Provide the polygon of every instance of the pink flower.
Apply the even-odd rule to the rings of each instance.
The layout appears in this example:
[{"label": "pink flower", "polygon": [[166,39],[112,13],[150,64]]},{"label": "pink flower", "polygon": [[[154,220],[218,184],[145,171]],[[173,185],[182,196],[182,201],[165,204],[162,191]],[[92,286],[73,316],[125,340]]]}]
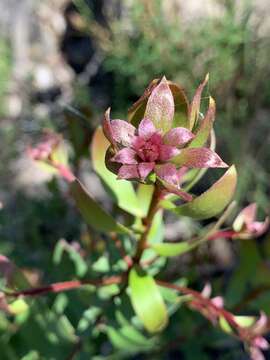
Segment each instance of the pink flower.
[{"label": "pink flower", "polygon": [[234,236],[243,239],[248,239],[254,237],[258,237],[262,235],[262,234],[266,232],[269,226],[269,220],[268,216],[263,222],[256,221],[257,207],[256,203],[252,203],[241,211],[236,218],[233,224],[233,228],[236,233],[238,233]]},{"label": "pink flower", "polygon": [[[184,127],[173,127],[174,115],[175,110],[174,99],[172,92],[165,77],[163,77],[159,84],[152,89],[146,104],[144,115],[137,128],[127,121],[121,120],[110,120],[110,110],[106,111],[103,126],[103,130],[105,135],[112,145],[113,153],[109,159],[110,163],[115,163],[115,171],[120,179],[136,179],[140,181],[145,182],[150,174],[155,174],[157,178],[169,192],[175,193],[187,201],[193,200],[191,196],[180,189],[180,185],[183,174],[189,168],[228,167],[215,152],[206,147],[196,148],[185,148],[196,136],[188,129]],[[114,167],[110,164],[110,170]]]},{"label": "pink flower", "polygon": [[27,151],[29,156],[34,160],[40,163],[46,164],[48,169],[52,170],[69,182],[75,181],[75,177],[70,169],[68,165],[68,157],[67,150],[64,144],[63,145],[62,137],[58,134],[49,131],[44,134],[42,141],[34,147],[29,147]]}]

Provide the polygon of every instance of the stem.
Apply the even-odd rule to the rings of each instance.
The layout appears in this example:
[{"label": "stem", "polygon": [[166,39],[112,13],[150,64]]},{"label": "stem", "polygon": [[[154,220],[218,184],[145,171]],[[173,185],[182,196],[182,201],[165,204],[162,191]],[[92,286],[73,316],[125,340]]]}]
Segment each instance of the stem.
[{"label": "stem", "polygon": [[192,289],[185,287],[169,283],[163,281],[157,280],[156,283],[161,286],[179,291],[180,292],[187,295],[191,295],[193,297],[197,300],[207,308],[211,308],[213,310],[218,314],[227,320],[228,323],[238,330],[241,330],[241,328],[235,320],[233,314],[226,310],[222,308],[218,307],[209,299],[205,297],[200,293]]},{"label": "stem", "polygon": [[124,276],[113,276],[108,278],[93,280],[83,280],[81,281],[77,280],[61,282],[51,284],[46,286],[34,288],[23,290],[16,292],[5,292],[5,295],[10,297],[31,296],[36,296],[46,294],[52,292],[54,293],[66,291],[74,289],[79,288],[86,285],[101,286],[105,286],[113,284],[119,284],[124,280]]},{"label": "stem", "polygon": [[158,209],[158,205],[162,195],[162,191],[160,187],[156,184],[155,188],[149,208],[147,216],[143,219],[143,224],[145,225],[145,229],[138,242],[137,249],[133,259],[134,263],[139,263],[146,246],[147,240],[148,235],[155,215]]}]

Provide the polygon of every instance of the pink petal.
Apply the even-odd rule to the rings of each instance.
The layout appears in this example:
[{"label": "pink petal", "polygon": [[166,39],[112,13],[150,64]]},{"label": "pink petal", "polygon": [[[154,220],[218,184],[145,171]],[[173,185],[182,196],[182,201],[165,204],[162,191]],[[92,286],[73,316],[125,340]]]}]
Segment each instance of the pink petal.
[{"label": "pink petal", "polygon": [[130,146],[134,138],[135,132],[136,131],[135,127],[126,121],[120,120],[112,120],[110,123],[112,135],[114,141],[121,144],[125,146]]},{"label": "pink petal", "polygon": [[118,175],[118,179],[128,179],[139,178],[138,168],[137,165],[123,165],[119,170]]},{"label": "pink petal", "polygon": [[156,166],[155,171],[155,172],[159,178],[162,184],[168,192],[173,193],[177,195],[186,201],[190,201],[192,200],[192,196],[179,188],[179,178],[178,173],[175,166],[172,164],[163,164],[165,165]]},{"label": "pink petal", "polygon": [[138,171],[141,179],[145,179],[150,173],[154,168],[155,164],[154,162],[150,162],[146,163],[140,163],[138,166]]},{"label": "pink petal", "polygon": [[215,306],[219,308],[223,308],[224,304],[224,301],[222,297],[221,296],[217,296],[213,298],[212,297],[211,301]]},{"label": "pink petal", "polygon": [[251,224],[248,224],[247,227],[248,231],[251,231],[256,237],[260,236],[266,232],[269,226],[269,218],[266,218],[264,222],[260,222],[256,221]]},{"label": "pink petal", "polygon": [[131,147],[137,151],[139,151],[141,147],[142,148],[146,141],[142,137],[138,136],[134,136],[133,140],[132,141]]},{"label": "pink petal", "polygon": [[167,161],[173,157],[174,157],[180,153],[180,149],[179,151],[176,147],[168,145],[161,145],[160,147],[160,151],[159,160],[162,161]]},{"label": "pink petal", "polygon": [[146,118],[144,118],[140,123],[138,128],[138,132],[139,136],[146,140],[148,139],[157,131],[153,123],[150,119]]},{"label": "pink petal", "polygon": [[262,311],[259,318],[256,322],[253,327],[253,332],[259,334],[263,333],[266,329],[268,323],[268,319],[267,315],[263,312]]},{"label": "pink petal", "polygon": [[178,166],[184,166],[192,168],[214,168],[218,167],[221,168],[228,167],[228,165],[222,161],[222,159],[213,151],[207,148],[187,148],[180,150],[180,154],[170,160]]},{"label": "pink petal", "polygon": [[192,132],[185,128],[181,127],[177,127],[170,130],[164,135],[163,139],[165,144],[176,146],[184,145],[185,144],[194,138],[194,134],[192,134]]},{"label": "pink petal", "polygon": [[263,350],[267,350],[269,348],[269,344],[266,339],[261,336],[258,336],[254,338],[252,342],[252,345],[259,348]]},{"label": "pink petal", "polygon": [[116,154],[112,159],[111,157],[111,161],[118,162],[124,164],[137,164],[136,156],[136,152],[133,150],[129,148],[124,148],[122,149],[116,153]]},{"label": "pink petal", "polygon": [[171,164],[165,164],[156,167],[155,170],[156,173],[160,178],[168,183],[173,184],[177,186],[179,181],[178,174],[175,165]]},{"label": "pink petal", "polygon": [[159,84],[155,87],[150,96],[147,102],[145,114],[145,117],[151,119],[154,124],[156,128],[161,130],[164,132],[168,131],[172,125],[174,114],[174,99],[172,93],[165,77],[163,77]]},{"label": "pink petal", "polygon": [[241,215],[243,218],[244,223],[247,225],[251,224],[254,220],[255,220],[257,211],[257,207],[256,203],[253,203],[249,205],[242,210],[239,215]]}]

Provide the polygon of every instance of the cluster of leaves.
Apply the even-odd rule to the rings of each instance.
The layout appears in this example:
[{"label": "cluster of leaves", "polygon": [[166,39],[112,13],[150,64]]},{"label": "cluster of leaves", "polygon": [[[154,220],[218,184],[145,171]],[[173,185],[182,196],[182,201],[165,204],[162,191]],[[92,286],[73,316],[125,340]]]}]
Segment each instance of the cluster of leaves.
[{"label": "cluster of leaves", "polygon": [[[9,332],[8,338],[1,338],[4,343],[14,343],[22,357],[21,336],[26,326],[37,327],[35,351],[25,355],[25,359],[50,358],[45,348],[48,343],[53,344],[52,353],[60,342],[62,351],[86,353],[96,359],[128,357],[135,353],[161,351],[165,343],[160,332],[170,325],[169,318],[174,318],[173,325],[181,327],[181,321],[176,324],[177,310],[183,305],[197,311],[225,332],[244,342],[253,359],[258,359],[269,346],[263,335],[268,331],[269,321],[264,313],[258,321],[254,316],[236,316],[224,309],[223,299],[219,297],[211,298],[209,286],[198,292],[186,286],[187,279],[178,279],[172,283],[160,279],[168,258],[188,253],[207,241],[222,238],[238,238],[247,239],[261,235],[268,228],[268,218],[263,222],[256,222],[256,205],[251,205],[239,214],[231,228],[221,228],[235,206],[231,201],[235,190],[237,177],[235,167],[231,166],[219,180],[199,196],[192,195],[192,188],[205,172],[207,168],[227,166],[214,151],[214,133],[215,103],[211,97],[208,110],[204,117],[200,111],[201,95],[208,78],[198,88],[190,105],[182,88],[164,78],[152,82],[143,95],[130,109],[127,121],[109,119],[109,111],[105,114],[103,129],[99,128],[95,131],[91,146],[92,164],[112,200],[121,211],[118,216],[110,214],[95,200],[94,196],[71,171],[67,152],[60,135],[47,133],[43,141],[37,147],[28,149],[30,156],[46,170],[64,179],[69,185],[70,194],[88,227],[105,238],[108,250],[93,263],[80,245],[61,240],[55,248],[53,263],[60,264],[65,252],[75,267],[76,278],[68,281],[63,281],[46,286],[30,288],[19,269],[3,256],[0,262],[4,285],[1,297],[1,309],[10,315],[10,326],[15,325],[13,332]],[[164,241],[164,221],[163,214],[165,210],[181,217],[189,217],[199,220],[212,218],[223,212],[220,218],[203,229],[199,235],[186,241],[172,243]],[[66,314],[66,307],[70,307],[66,295],[60,294],[49,308],[39,300],[33,302],[32,297],[52,292],[56,293],[79,288],[78,293],[71,302],[70,319]],[[76,301],[83,304],[85,310],[79,322],[75,323],[72,312],[76,310]],[[46,341],[37,335],[46,328]],[[89,348],[90,338],[97,342],[95,348]],[[183,310],[182,320],[189,317]],[[111,350],[111,343],[116,350]]]}]

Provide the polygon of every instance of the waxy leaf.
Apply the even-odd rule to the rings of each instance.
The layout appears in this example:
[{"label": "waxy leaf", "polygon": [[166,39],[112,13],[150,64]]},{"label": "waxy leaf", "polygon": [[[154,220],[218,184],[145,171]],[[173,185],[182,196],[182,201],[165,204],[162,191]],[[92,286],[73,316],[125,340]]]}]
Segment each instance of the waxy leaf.
[{"label": "waxy leaf", "polygon": [[172,126],[174,115],[174,99],[171,91],[167,81],[165,77],[163,77],[160,83],[155,87],[150,96],[147,102],[146,108],[145,112],[144,117],[150,119],[154,124],[156,128],[162,130],[164,133],[169,130]]},{"label": "waxy leaf", "polygon": [[215,103],[214,99],[210,96],[209,102],[209,106],[208,110],[199,127],[199,128],[196,133],[195,137],[191,142],[188,147],[192,148],[196,148],[203,147],[206,143],[210,136],[211,131],[215,117],[216,106]]},{"label": "waxy leaf", "polygon": [[151,247],[158,255],[168,257],[178,256],[191,250],[198,245],[196,244],[192,244],[185,241],[178,243],[159,243],[151,245]]},{"label": "waxy leaf", "polygon": [[188,129],[190,128],[189,123],[188,112],[189,114],[189,105],[187,97],[184,91],[181,87],[174,83],[169,81],[168,83],[174,99],[175,113],[174,112],[173,128],[178,127],[184,127]]},{"label": "waxy leaf", "polygon": [[221,158],[212,150],[205,147],[201,148],[185,148],[181,150],[180,154],[171,159],[171,162],[175,164],[177,167],[186,166],[190,168],[204,168],[227,167],[227,164],[223,162]]},{"label": "waxy leaf", "polygon": [[131,301],[134,309],[137,315],[140,319],[147,330],[152,333],[160,331],[167,325],[168,319],[167,310],[160,292],[158,287],[152,277],[148,275],[142,270],[138,268],[132,268],[129,275],[129,285],[131,294]]},{"label": "waxy leaf", "polygon": [[228,205],[231,200],[235,190],[237,181],[237,174],[235,166],[231,166],[221,178],[215,183],[206,191],[201,195],[196,198],[190,202],[173,209],[174,212],[180,215],[187,216],[197,219],[207,219],[215,216],[221,212]]},{"label": "waxy leaf", "polygon": [[139,216],[140,217],[144,216],[144,212],[140,205],[139,201],[137,197],[134,189],[131,182],[124,180],[118,180],[116,175],[107,169],[105,165],[105,158],[106,152],[109,146],[109,142],[104,135],[101,127],[96,129],[94,134],[91,146],[92,163],[94,169],[100,177],[108,189],[110,194],[112,195],[118,206],[122,209],[135,216]]},{"label": "waxy leaf", "polygon": [[147,101],[153,89],[157,86],[159,79],[154,79],[148,86],[145,90],[142,96],[129,108],[128,113],[128,121],[130,122],[137,128],[144,115],[146,107]]},{"label": "waxy leaf", "polygon": [[201,97],[203,90],[209,79],[209,74],[207,74],[204,80],[199,86],[197,89],[193,99],[190,107],[189,122],[190,126],[190,130],[193,130],[194,126],[195,126],[199,116],[200,106],[201,101]]},{"label": "waxy leaf", "polygon": [[75,200],[77,206],[87,224],[88,224],[98,231],[107,232],[130,233],[129,229],[119,223],[97,203],[86,189],[80,182],[77,178],[75,181],[71,183],[71,192]]},{"label": "waxy leaf", "polygon": [[[173,127],[184,127],[189,129],[189,121],[188,117],[189,111],[189,106],[188,99],[183,89],[179,86],[171,81],[167,81],[168,84],[173,96],[174,100],[175,111],[174,116],[173,123]],[[139,123],[142,119],[144,117],[147,101],[151,93],[158,83],[159,79],[154,79],[149,85],[146,89],[143,94],[131,107],[128,111],[128,121],[132,123],[136,127],[138,127]]]}]

